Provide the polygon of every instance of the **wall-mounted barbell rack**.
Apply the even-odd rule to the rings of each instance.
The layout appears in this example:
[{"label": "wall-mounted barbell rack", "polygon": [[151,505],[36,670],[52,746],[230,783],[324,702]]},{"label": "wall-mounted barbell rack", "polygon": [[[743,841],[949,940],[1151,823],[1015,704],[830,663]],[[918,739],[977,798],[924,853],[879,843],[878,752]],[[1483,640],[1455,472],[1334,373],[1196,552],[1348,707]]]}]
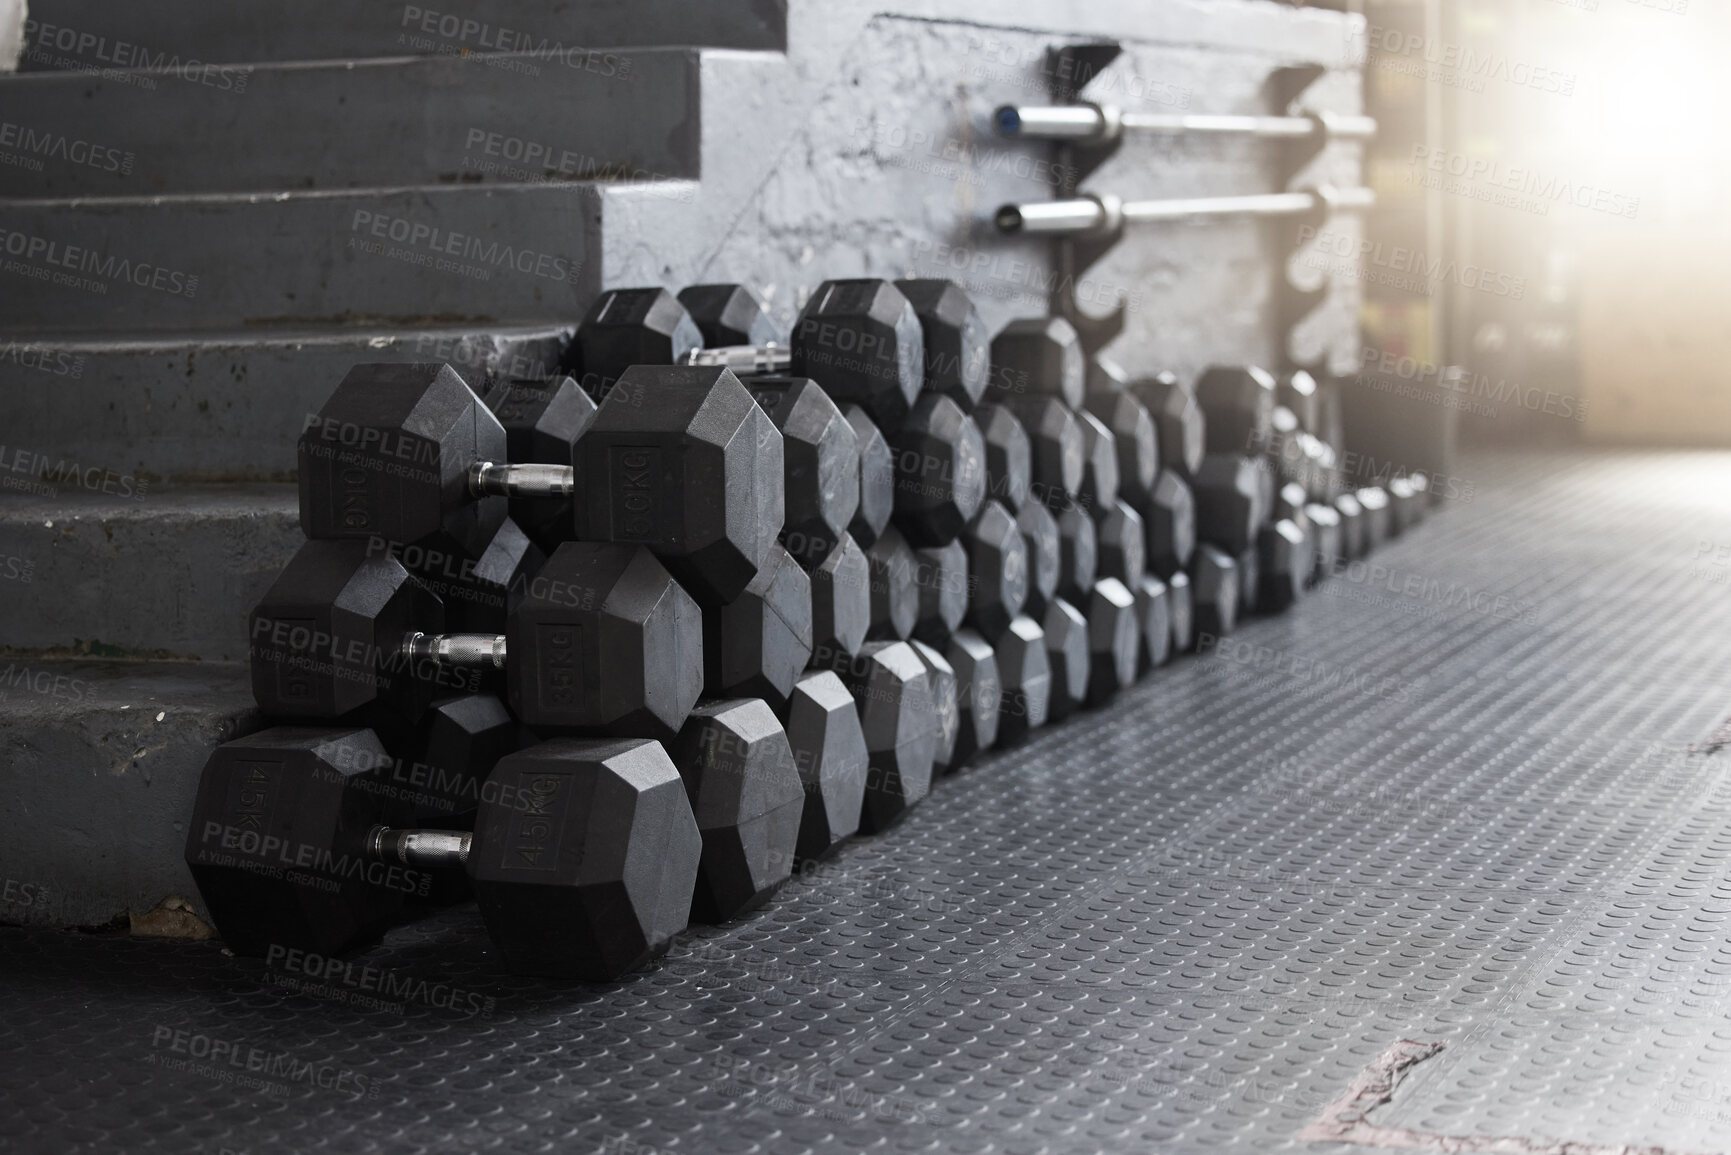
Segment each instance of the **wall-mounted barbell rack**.
[{"label": "wall-mounted barbell rack", "polygon": [[[1102,258],[1121,238],[1127,225],[1227,217],[1289,218],[1299,224],[1325,221],[1332,213],[1365,209],[1375,203],[1370,188],[1315,187],[1265,194],[1127,201],[1115,195],[1082,193],[1077,186],[1119,149],[1127,135],[1212,135],[1275,140],[1284,143],[1283,170],[1287,183],[1332,140],[1370,138],[1378,127],[1371,117],[1297,109],[1299,96],[1325,72],[1319,65],[1276,68],[1264,86],[1265,98],[1275,111],[1272,115],[1169,114],[1132,112],[1080,99],[1081,90],[1123,51],[1116,41],[1063,45],[1047,49],[1052,105],[1002,105],[993,114],[993,127],[1002,138],[1051,142],[1060,182],[1055,200],[1004,205],[994,213],[994,224],[1001,233],[1051,236],[1056,241],[1056,272],[1048,308],[1072,322],[1091,355],[1124,331],[1126,307],[1122,301],[1104,318],[1083,311],[1076,297],[1080,274]],[[1316,306],[1326,290],[1299,290],[1282,274],[1283,321],[1289,331]],[[1291,247],[1298,244],[1295,226]]]}]

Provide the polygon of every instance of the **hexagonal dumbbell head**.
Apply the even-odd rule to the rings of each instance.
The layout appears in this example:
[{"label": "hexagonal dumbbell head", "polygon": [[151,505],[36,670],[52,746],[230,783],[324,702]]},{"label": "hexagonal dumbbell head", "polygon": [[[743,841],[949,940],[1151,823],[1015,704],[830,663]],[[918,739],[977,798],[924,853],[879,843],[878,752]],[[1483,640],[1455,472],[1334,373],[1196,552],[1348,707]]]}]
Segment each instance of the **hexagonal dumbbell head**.
[{"label": "hexagonal dumbbell head", "polygon": [[783,440],[785,509],[782,543],[805,567],[814,566],[828,555],[859,511],[859,441],[852,425],[817,384],[805,378],[755,377],[742,381],[782,435]]},{"label": "hexagonal dumbbell head", "polygon": [[1117,501],[1119,487],[1116,446],[1110,430],[1096,417],[1084,410],[1075,414],[1082,435],[1084,468],[1082,483],[1076,499],[1097,518]]},{"label": "hexagonal dumbbell head", "polygon": [[1017,395],[1005,399],[1004,403],[1019,420],[1029,440],[1031,452],[1031,476],[1030,499],[1057,510],[1082,489],[1085,463],[1085,449],[1082,430],[1071,410],[1055,398],[1043,396]]},{"label": "hexagonal dumbbell head", "polygon": [[1158,435],[1160,458],[1165,468],[1171,469],[1187,480],[1199,468],[1206,449],[1206,432],[1203,412],[1194,392],[1170,372],[1163,372],[1154,377],[1136,380],[1130,384],[1130,392],[1146,407],[1155,423]]},{"label": "hexagonal dumbbell head", "polygon": [[1342,520],[1338,511],[1332,506],[1311,503],[1303,509],[1311,528],[1312,563],[1310,580],[1313,584],[1337,572],[1343,558],[1342,531]]},{"label": "hexagonal dumbbell head", "polygon": [[777,546],[751,583],[738,598],[703,614],[704,630],[705,693],[712,697],[755,697],[763,699],[778,711],[784,708],[797,680],[813,655],[814,644],[812,581],[785,550]]},{"label": "hexagonal dumbbell head", "polygon": [[1387,485],[1387,491],[1390,501],[1390,536],[1399,536],[1405,532],[1414,521],[1413,509],[1416,501],[1416,494],[1409,480],[1404,477],[1398,476],[1390,479]]},{"label": "hexagonal dumbbell head", "polygon": [[869,767],[869,754],[853,698],[837,674],[825,669],[806,673],[795,686],[787,711],[785,730],[805,793],[795,855],[803,861],[820,858],[857,832]]},{"label": "hexagonal dumbbell head", "polygon": [[914,639],[911,644],[926,670],[936,718],[936,739],[934,747],[934,773],[944,773],[952,768],[959,726],[958,683],[954,669],[940,650]]},{"label": "hexagonal dumbbell head", "polygon": [[838,670],[855,700],[870,755],[870,767],[859,829],[866,834],[883,830],[929,793],[940,724],[926,668],[911,645],[904,642],[874,642],[863,647],[859,656]]},{"label": "hexagonal dumbbell head", "polygon": [[1166,583],[1151,575],[1145,575],[1134,591],[1137,624],[1141,636],[1138,661],[1138,672],[1144,674],[1166,663],[1170,658],[1173,646],[1172,603]]},{"label": "hexagonal dumbbell head", "polygon": [[353,367],[298,438],[300,520],[303,531],[311,539],[371,539],[408,544],[442,534],[459,550],[475,557],[497,530],[508,510],[504,497],[474,498],[469,493],[469,468],[477,461],[503,462],[507,450],[505,430],[451,367],[442,364],[364,364]]},{"label": "hexagonal dumbbell head", "polygon": [[1283,519],[1264,527],[1259,534],[1258,548],[1259,570],[1258,608],[1264,612],[1282,613],[1303,597],[1313,564],[1308,535],[1295,521]]},{"label": "hexagonal dumbbell head", "polygon": [[432,540],[440,544],[398,546],[393,543],[387,549],[427,588],[445,605],[445,628],[452,632],[503,633],[508,617],[528,583],[546,561],[546,556],[511,518],[506,518],[476,558],[454,551],[441,535]]},{"label": "hexagonal dumbbell head", "polygon": [[915,279],[894,282],[915,310],[921,324],[925,351],[924,391],[948,396],[968,413],[979,401],[991,370],[991,344],[985,325],[969,295],[955,282],[939,279]]},{"label": "hexagonal dumbbell head", "polygon": [[1115,578],[1105,577],[1096,582],[1089,600],[1087,613],[1090,665],[1088,684],[1088,701],[1095,704],[1104,702],[1135,682],[1141,647],[1141,633],[1135,597],[1129,588]]},{"label": "hexagonal dumbbell head", "polygon": [[966,621],[989,640],[1002,635],[1011,620],[1020,613],[1027,598],[1029,576],[1028,545],[1015,519],[1004,506],[995,501],[987,501],[957,543],[967,551]]},{"label": "hexagonal dumbbell head", "polygon": [[1313,434],[1317,433],[1320,414],[1318,399],[1318,386],[1314,377],[1307,371],[1298,370],[1279,376],[1277,383],[1276,403],[1290,410],[1297,418],[1302,429]]},{"label": "hexagonal dumbbell head", "polygon": [[1084,604],[1096,578],[1098,559],[1097,530],[1091,517],[1078,506],[1072,506],[1057,514],[1060,550],[1060,579],[1057,592],[1060,597]]},{"label": "hexagonal dumbbell head", "polygon": [[678,294],[678,302],[685,307],[700,332],[703,343],[708,347],[761,346],[779,342],[778,331],[756,296],[743,285],[726,283],[689,286]]},{"label": "hexagonal dumbbell head", "polygon": [[408,825],[472,830],[482,794],[481,788],[499,759],[517,751],[523,743],[524,732],[501,699],[491,694],[464,694],[437,700],[401,745],[396,772],[414,786],[405,817],[398,820]]},{"label": "hexagonal dumbbell head", "polygon": [[837,403],[860,405],[881,427],[897,428],[917,399],[924,382],[925,348],[921,323],[908,299],[889,281],[870,279],[826,281],[812,294],[797,319],[791,339],[792,372],[817,380]]},{"label": "hexagonal dumbbell head", "polygon": [[1335,498],[1332,503],[1341,520],[1341,556],[1347,560],[1356,560],[1365,556],[1368,552],[1367,528],[1364,510],[1355,493],[1342,493]]},{"label": "hexagonal dumbbell head", "polygon": [[919,616],[919,591],[915,581],[917,558],[898,530],[890,526],[866,552],[870,573],[871,624],[866,637],[875,640],[904,640],[911,635]]},{"label": "hexagonal dumbbell head", "polygon": [[758,698],[700,702],[670,748],[702,835],[702,856],[690,913],[694,922],[723,923],[761,904],[792,875],[805,793],[785,731],[768,706]]},{"label": "hexagonal dumbbell head", "polygon": [[626,371],[602,405],[586,437],[579,475],[578,538],[647,546],[699,597],[710,604],[732,600],[744,590],[770,555],[784,520],[784,455],[782,436],[731,370],[717,367],[636,366]]},{"label": "hexagonal dumbbell head", "polygon": [[1206,457],[1191,486],[1194,499],[1197,536],[1236,557],[1254,547],[1257,532],[1265,519],[1262,472],[1255,461],[1239,455],[1212,453]]},{"label": "hexagonal dumbbell head", "polygon": [[889,523],[894,510],[896,477],[894,456],[886,439],[879,428],[859,405],[845,405],[843,409],[844,415],[855,432],[859,450],[859,505],[848,529],[862,548],[870,548]]},{"label": "hexagonal dumbbell head", "polygon": [[[578,443],[594,419],[597,408],[593,400],[567,375],[543,380],[514,379],[501,382],[484,395],[484,402],[505,428],[507,461],[514,464],[535,463],[576,467]],[[549,552],[573,536],[575,514],[573,497],[508,498],[509,515],[544,552]]]},{"label": "hexagonal dumbbell head", "polygon": [[384,884],[384,870],[369,878],[365,869],[346,869],[361,860],[365,839],[374,826],[390,823],[395,808],[384,793],[393,760],[371,730],[277,727],[217,746],[203,770],[188,831],[184,857],[213,921],[228,948],[239,955],[261,956],[274,945],[333,956],[378,935],[400,908],[406,891]]},{"label": "hexagonal dumbbell head", "polygon": [[1145,571],[1146,528],[1140,515],[1127,503],[1120,499],[1096,524],[1097,551],[1096,578],[1108,577],[1117,579],[1132,590],[1139,583]]},{"label": "hexagonal dumbbell head", "polygon": [[692,351],[703,346],[703,337],[685,307],[666,289],[655,287],[610,290],[597,297],[582,320],[562,365],[597,402],[604,402],[629,367],[641,365],[667,366],[681,364]]},{"label": "hexagonal dumbbell head", "polygon": [[514,713],[528,725],[580,729],[639,737],[670,735],[681,727],[702,690],[704,669],[703,622],[700,608],[646,548],[593,542],[562,544],[531,583],[507,628],[507,695]]},{"label": "hexagonal dumbbell head", "polygon": [[1116,453],[1119,496],[1133,504],[1141,504],[1149,498],[1160,469],[1159,442],[1155,423],[1145,406],[1124,389],[1106,392],[1092,391],[1086,397],[1086,407],[1111,433]]},{"label": "hexagonal dumbbell head", "polygon": [[661,954],[687,923],[704,844],[678,771],[659,742],[639,739],[595,740],[556,738],[502,759],[489,778],[466,868],[488,931],[509,969],[520,974],[608,982],[635,970]]},{"label": "hexagonal dumbbell head", "polygon": [[1025,541],[1028,576],[1023,612],[1030,617],[1043,617],[1047,606],[1059,589],[1063,572],[1063,545],[1057,520],[1043,504],[1029,501],[1017,516],[1017,529]]},{"label": "hexagonal dumbbell head", "polygon": [[1240,602],[1238,565],[1234,559],[1212,545],[1199,545],[1192,563],[1191,578],[1192,620],[1195,645],[1201,648],[1209,644],[1208,639],[1227,636],[1236,628]]},{"label": "hexagonal dumbbell head", "polygon": [[1030,617],[1022,616],[1013,620],[994,648],[1002,692],[998,736],[1000,746],[1013,746],[1024,740],[1032,730],[1040,728],[1048,722],[1052,685],[1052,672],[1043,628]]},{"label": "hexagonal dumbbell head", "polygon": [[1390,515],[1390,503],[1387,491],[1378,485],[1358,489],[1355,494],[1363,513],[1363,528],[1362,533],[1365,549],[1367,553],[1381,546],[1391,536]]},{"label": "hexagonal dumbbell head", "polygon": [[928,394],[920,399],[892,441],[896,467],[895,514],[911,545],[936,546],[951,543],[978,510],[985,493],[985,452],[982,437],[975,423],[947,396]]},{"label": "hexagonal dumbbell head", "polygon": [[1090,643],[1086,616],[1066,599],[1060,597],[1053,600],[1042,623],[1048,660],[1052,676],[1051,693],[1047,721],[1055,723],[1065,720],[1085,703],[1091,666]]},{"label": "hexagonal dumbbell head", "polygon": [[1180,572],[1169,576],[1165,580],[1170,608],[1170,617],[1172,625],[1172,647],[1174,653],[1187,653],[1193,648],[1195,638],[1192,587],[1188,573]]},{"label": "hexagonal dumbbell head", "polygon": [[991,343],[992,381],[988,396],[994,400],[1005,393],[1040,394],[1055,397],[1074,410],[1082,405],[1086,371],[1085,358],[1078,335],[1069,321],[1061,317],[1015,319],[1001,330]]},{"label": "hexagonal dumbbell head", "polygon": [[[855,655],[865,640],[871,624],[871,567],[867,556],[850,535],[844,533],[830,555],[811,571],[812,625],[813,650],[816,655]],[[818,662],[827,665],[827,658]]]},{"label": "hexagonal dumbbell head", "polygon": [[916,549],[915,583],[918,594],[919,611],[912,636],[933,646],[943,646],[955,629],[959,627],[968,610],[970,585],[968,550],[959,538],[945,546]]},{"label": "hexagonal dumbbell head", "polygon": [[1276,387],[1273,377],[1264,370],[1253,366],[1213,367],[1206,369],[1198,380],[1195,393],[1205,418],[1207,452],[1239,455],[1265,452],[1270,444]]},{"label": "hexagonal dumbbell head", "polygon": [[251,676],[254,698],[266,715],[286,719],[337,719],[381,701],[415,718],[434,697],[449,694],[416,677],[412,666],[398,657],[403,639],[411,632],[443,629],[443,606],[387,552],[374,553],[367,541],[308,541],[295,554],[249,616]]},{"label": "hexagonal dumbbell head", "polygon": [[982,404],[976,408],[973,415],[985,448],[987,481],[986,497],[1001,502],[1013,513],[1019,511],[1028,499],[1031,485],[1032,447],[1020,422],[1010,410],[1002,406]]},{"label": "hexagonal dumbbell head", "polygon": [[972,630],[965,629],[955,632],[945,650],[945,657],[955,674],[957,707],[956,740],[947,766],[953,770],[965,766],[981,753],[996,744],[1002,700],[1002,690],[994,650],[984,637]]},{"label": "hexagonal dumbbell head", "polygon": [[1271,612],[1260,602],[1261,586],[1261,567],[1259,550],[1253,547],[1236,558],[1239,595],[1238,606],[1239,621],[1252,614]]},{"label": "hexagonal dumbbell head", "polygon": [[1128,373],[1114,360],[1098,355],[1086,357],[1085,372],[1085,395],[1124,393],[1128,388],[1130,379]]}]

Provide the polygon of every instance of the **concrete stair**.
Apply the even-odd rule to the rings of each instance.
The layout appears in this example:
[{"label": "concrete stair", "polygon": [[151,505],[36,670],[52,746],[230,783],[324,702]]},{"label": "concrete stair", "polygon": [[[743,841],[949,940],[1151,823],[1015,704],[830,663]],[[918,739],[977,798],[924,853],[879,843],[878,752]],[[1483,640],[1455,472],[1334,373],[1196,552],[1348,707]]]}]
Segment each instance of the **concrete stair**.
[{"label": "concrete stair", "polygon": [[[272,63],[252,66],[244,92],[224,96],[199,85],[165,82],[160,73],[133,70],[96,76],[47,72],[19,75],[0,88],[0,121],[23,126],[23,154],[43,160],[40,172],[23,165],[0,166],[0,197],[142,196],[565,181],[688,178],[696,175],[696,50],[676,48],[611,53],[594,69],[561,66],[529,52]],[[70,143],[87,143],[75,164]]]}]

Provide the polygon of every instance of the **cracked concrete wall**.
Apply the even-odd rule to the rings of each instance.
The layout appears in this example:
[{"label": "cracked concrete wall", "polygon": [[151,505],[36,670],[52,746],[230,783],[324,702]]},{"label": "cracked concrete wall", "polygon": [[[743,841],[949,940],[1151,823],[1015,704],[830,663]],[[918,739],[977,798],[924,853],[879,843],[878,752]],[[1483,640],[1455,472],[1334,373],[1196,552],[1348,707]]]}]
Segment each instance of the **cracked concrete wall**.
[{"label": "cracked concrete wall", "polygon": [[[1134,111],[1266,112],[1262,86],[1277,66],[1314,62],[1329,69],[1306,96],[1319,110],[1362,111],[1361,79],[1351,50],[1355,16],[1245,2],[1092,5],[901,3],[890,13],[847,12],[836,0],[803,0],[790,11],[789,55],[706,52],[702,82],[703,175],[696,205],[676,204],[662,192],[624,187],[605,193],[601,280],[606,286],[741,279],[759,290],[786,323],[820,281],[835,276],[947,276],[968,286],[994,329],[1014,317],[1045,313],[1054,247],[1048,241],[1002,237],[990,222],[998,205],[1055,196],[1050,146],[1001,140],[989,128],[992,109],[1007,101],[1046,102],[1042,63],[1048,45],[1102,36],[1121,38],[1127,50],[1086,92]],[[1108,352],[1135,370],[1171,368],[1188,377],[1216,361],[1283,362],[1275,274],[1283,261],[1326,292],[1326,301],[1295,330],[1292,352],[1303,363],[1332,355],[1337,371],[1349,371],[1356,355],[1357,285],[1323,277],[1293,258],[1290,230],[1262,221],[1239,220],[1138,226],[1077,283],[1086,311],[1100,315],[1119,299],[1128,305],[1128,328]],[[1281,186],[1270,144],[1252,140],[1133,138],[1083,186],[1133,199],[1271,191]],[[1361,149],[1346,142],[1332,145],[1301,175],[1342,185],[1361,184]]]}]

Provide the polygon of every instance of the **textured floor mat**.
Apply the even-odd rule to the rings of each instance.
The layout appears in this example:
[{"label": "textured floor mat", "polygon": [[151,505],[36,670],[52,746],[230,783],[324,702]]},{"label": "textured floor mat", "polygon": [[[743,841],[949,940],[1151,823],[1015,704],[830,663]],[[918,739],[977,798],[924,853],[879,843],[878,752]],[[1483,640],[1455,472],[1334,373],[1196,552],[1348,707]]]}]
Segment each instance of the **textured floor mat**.
[{"label": "textured floor mat", "polygon": [[[1325,1150],[1300,1134],[1356,1086],[1392,1087],[1349,1143],[1542,1151],[1561,1141],[1657,1145],[1673,1153],[1731,1150],[1731,752],[1709,742],[1731,708],[1731,454],[1571,454],[1473,459],[1460,468],[1473,492],[1280,619],[1255,621],[1206,656],[1176,662],[1118,701],[948,781],[895,831],[853,846],[746,921],[687,934],[658,966],[612,987],[558,987],[502,974],[471,909],[404,926],[338,971],[230,959],[215,946],[0,930],[0,1146],[19,1150],[743,1152]],[[1402,1053],[1398,1081],[1375,1064]]]}]

